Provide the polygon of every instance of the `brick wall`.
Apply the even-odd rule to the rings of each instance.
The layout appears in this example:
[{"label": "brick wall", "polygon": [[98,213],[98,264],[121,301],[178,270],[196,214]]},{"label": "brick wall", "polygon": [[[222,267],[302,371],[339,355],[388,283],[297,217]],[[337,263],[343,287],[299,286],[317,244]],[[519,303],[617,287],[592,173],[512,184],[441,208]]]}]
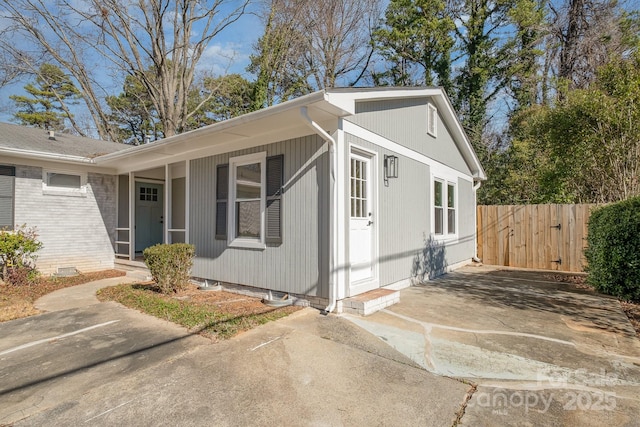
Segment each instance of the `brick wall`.
[{"label": "brick wall", "polygon": [[116,215],[116,181],[115,176],[87,173],[86,194],[63,195],[44,192],[42,182],[42,168],[18,165],[16,169],[15,190],[15,224],[25,224],[37,227],[39,238],[45,245],[38,255],[37,268],[44,273],[55,273],[60,267],[74,267],[82,272],[114,268],[114,253],[113,249]]}]

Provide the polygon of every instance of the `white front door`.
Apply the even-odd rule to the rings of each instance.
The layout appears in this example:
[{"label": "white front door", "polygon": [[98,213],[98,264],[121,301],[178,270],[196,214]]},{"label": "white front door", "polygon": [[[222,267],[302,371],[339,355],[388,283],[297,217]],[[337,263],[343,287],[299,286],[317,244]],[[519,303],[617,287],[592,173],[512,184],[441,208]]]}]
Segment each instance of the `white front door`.
[{"label": "white front door", "polygon": [[[350,164],[350,235],[349,244],[351,295],[356,294],[354,284],[370,282],[374,277],[374,217],[372,158],[359,153],[351,153]],[[361,293],[364,289],[358,289]]]}]

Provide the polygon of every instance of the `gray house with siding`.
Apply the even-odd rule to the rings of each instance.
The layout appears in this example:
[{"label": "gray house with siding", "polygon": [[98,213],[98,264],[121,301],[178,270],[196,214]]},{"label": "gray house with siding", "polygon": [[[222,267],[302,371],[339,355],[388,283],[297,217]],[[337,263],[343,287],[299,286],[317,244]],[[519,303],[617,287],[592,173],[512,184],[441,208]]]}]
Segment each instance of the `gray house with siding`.
[{"label": "gray house with siding", "polygon": [[197,249],[191,275],[201,281],[259,295],[280,293],[329,311],[347,309],[354,298],[368,293],[383,299],[393,291],[469,262],[475,255],[475,222],[476,190],[486,176],[444,92],[438,88],[325,89],[275,106],[146,145],[133,147],[84,139],[86,151],[79,152],[71,136],[65,149],[52,144],[44,133],[39,141],[17,146],[21,137],[0,135],[0,216],[7,225],[27,223],[38,227],[45,246],[37,265],[43,272],[70,267],[87,270],[111,267],[116,263],[135,263],[143,249],[156,243],[189,242]]}]

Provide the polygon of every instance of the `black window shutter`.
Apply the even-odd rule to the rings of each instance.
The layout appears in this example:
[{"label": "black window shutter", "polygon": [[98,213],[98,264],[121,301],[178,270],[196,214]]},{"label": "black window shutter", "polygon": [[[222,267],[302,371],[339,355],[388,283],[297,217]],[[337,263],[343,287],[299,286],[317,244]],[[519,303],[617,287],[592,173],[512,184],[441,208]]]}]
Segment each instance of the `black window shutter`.
[{"label": "black window shutter", "polygon": [[279,155],[268,157],[266,167],[267,183],[266,206],[266,224],[265,241],[268,243],[282,243],[282,198],[284,173],[284,155]]},{"label": "black window shutter", "polygon": [[225,240],[227,239],[227,208],[229,184],[229,165],[227,164],[217,166],[216,181],[216,228],[215,237],[216,239]]},{"label": "black window shutter", "polygon": [[0,229],[6,228],[9,229],[13,229],[14,225],[14,187],[15,167],[9,166],[4,166],[0,165]]}]

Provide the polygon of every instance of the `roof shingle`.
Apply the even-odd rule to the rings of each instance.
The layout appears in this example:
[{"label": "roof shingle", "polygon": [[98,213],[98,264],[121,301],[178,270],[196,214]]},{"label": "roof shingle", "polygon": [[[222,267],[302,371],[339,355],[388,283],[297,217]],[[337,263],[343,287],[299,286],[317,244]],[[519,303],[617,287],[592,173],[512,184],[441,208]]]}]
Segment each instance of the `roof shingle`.
[{"label": "roof shingle", "polygon": [[56,132],[54,140],[49,139],[48,131],[41,129],[6,123],[0,123],[0,147],[33,151],[38,152],[76,156],[91,158],[119,151],[129,148],[131,147],[128,145],[82,137]]}]

